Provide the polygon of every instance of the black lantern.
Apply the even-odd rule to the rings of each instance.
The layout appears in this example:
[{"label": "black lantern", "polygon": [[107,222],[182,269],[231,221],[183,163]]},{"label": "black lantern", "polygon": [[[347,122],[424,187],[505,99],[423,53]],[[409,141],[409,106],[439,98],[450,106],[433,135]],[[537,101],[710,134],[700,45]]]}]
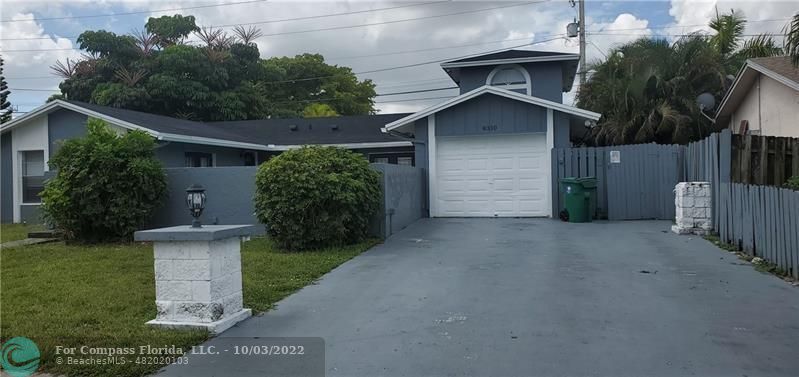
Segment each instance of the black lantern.
[{"label": "black lantern", "polygon": [[198,184],[194,184],[186,189],[187,194],[186,199],[186,203],[190,213],[194,218],[192,222],[192,227],[197,228],[202,227],[199,218],[203,211],[205,206],[206,200],[205,188]]}]

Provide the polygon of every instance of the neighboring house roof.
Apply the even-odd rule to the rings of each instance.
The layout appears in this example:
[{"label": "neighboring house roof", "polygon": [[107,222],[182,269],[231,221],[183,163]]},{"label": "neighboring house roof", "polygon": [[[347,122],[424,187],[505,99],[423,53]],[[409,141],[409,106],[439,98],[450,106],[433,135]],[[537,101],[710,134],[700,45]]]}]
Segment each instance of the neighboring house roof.
[{"label": "neighboring house roof", "polygon": [[35,117],[63,108],[101,119],[124,128],[141,130],[160,140],[261,150],[270,150],[281,151],[309,144],[334,145],[352,148],[367,148],[405,146],[411,146],[410,142],[381,132],[381,128],[385,123],[407,116],[408,114],[394,114],[309,118],[252,120],[246,121],[204,122],[192,121],[154,114],[74,101],[57,100],[49,103],[3,125],[0,132],[4,132],[18,126]]},{"label": "neighboring house roof", "polygon": [[794,90],[799,91],[799,68],[793,66],[788,56],[781,56],[777,57],[771,57],[748,59],[739,72],[732,86],[724,96],[718,109],[716,115],[716,121],[723,123],[738,107],[747,94],[757,78],[761,74],[773,79]]},{"label": "neighboring house roof", "polygon": [[476,97],[487,94],[492,94],[540,106],[571,115],[578,118],[596,121],[601,117],[601,114],[551,101],[492,86],[485,85],[441,103],[427,108],[418,112],[390,123],[386,124],[383,130],[387,132],[412,123],[418,120]]}]

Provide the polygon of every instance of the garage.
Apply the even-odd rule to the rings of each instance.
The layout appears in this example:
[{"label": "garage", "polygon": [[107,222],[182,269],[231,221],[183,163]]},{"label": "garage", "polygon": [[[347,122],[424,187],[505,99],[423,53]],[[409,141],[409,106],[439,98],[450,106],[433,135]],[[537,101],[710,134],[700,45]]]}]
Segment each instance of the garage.
[{"label": "garage", "polygon": [[549,167],[549,160],[546,155],[546,133],[541,133],[442,137],[437,138],[435,183],[431,189],[435,190],[436,212],[435,216],[444,217],[527,217],[548,216],[550,212],[548,203]]}]

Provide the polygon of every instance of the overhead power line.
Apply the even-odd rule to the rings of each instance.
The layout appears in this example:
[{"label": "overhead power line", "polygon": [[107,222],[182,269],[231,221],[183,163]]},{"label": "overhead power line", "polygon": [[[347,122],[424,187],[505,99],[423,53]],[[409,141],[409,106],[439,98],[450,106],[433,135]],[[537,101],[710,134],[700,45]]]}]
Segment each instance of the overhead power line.
[{"label": "overhead power line", "polygon": [[250,0],[252,1],[247,1],[227,3],[198,6],[153,10],[137,11],[114,13],[87,15],[71,16],[23,19],[10,19],[0,20],[0,23],[7,23],[33,21],[44,21],[57,20],[74,19],[95,18],[106,17],[123,16],[143,14],[166,12],[197,9],[221,7],[228,6],[246,4],[265,2],[270,0]]},{"label": "overhead power line", "polygon": [[[415,63],[392,67],[383,68],[354,72],[353,74],[357,75],[381,72],[414,67],[444,62],[458,57],[451,57],[440,59]],[[487,54],[502,51],[509,49],[522,47],[549,42],[563,38],[561,33],[559,36],[546,39],[535,41],[529,43],[512,46],[507,48],[485,51],[479,54]],[[271,81],[262,81],[263,84],[270,84],[289,83],[316,80],[334,77],[337,75],[326,75],[324,76],[319,76],[303,78]],[[16,91],[30,91],[53,92],[59,91],[56,89],[20,88],[9,88],[9,90]]]},{"label": "overhead power line", "polygon": [[[445,17],[507,8],[516,7],[547,2],[551,0],[537,0],[527,2],[484,8],[468,10],[442,14],[378,22],[370,23],[313,29],[264,34],[262,37],[297,34],[324,31],[347,29],[390,24]],[[242,23],[223,25],[213,25],[209,27],[219,28],[252,25],[301,20],[310,17],[329,17],[334,15],[321,15],[319,16],[312,16],[278,20],[271,20],[247,23]],[[47,39],[51,39],[54,37],[35,37],[33,38],[0,38],[1,41],[36,40]],[[406,5],[379,9],[384,10],[413,6],[427,5],[441,3],[445,1],[438,2],[409,4]],[[60,36],[59,38],[74,39],[78,36]],[[354,14],[350,12],[334,14],[335,15]],[[356,11],[362,13],[367,11]],[[368,11],[376,11],[377,9]]]}]

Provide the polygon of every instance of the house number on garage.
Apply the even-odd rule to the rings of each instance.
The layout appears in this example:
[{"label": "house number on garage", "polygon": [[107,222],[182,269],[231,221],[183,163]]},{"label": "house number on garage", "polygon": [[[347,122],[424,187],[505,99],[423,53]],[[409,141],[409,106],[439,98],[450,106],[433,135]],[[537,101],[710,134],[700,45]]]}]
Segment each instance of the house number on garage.
[{"label": "house number on garage", "polygon": [[496,131],[498,130],[498,126],[496,125],[489,125],[485,126],[482,126],[482,130],[488,132]]}]

